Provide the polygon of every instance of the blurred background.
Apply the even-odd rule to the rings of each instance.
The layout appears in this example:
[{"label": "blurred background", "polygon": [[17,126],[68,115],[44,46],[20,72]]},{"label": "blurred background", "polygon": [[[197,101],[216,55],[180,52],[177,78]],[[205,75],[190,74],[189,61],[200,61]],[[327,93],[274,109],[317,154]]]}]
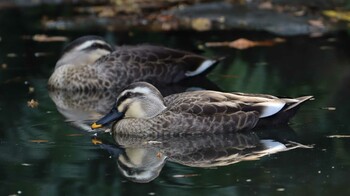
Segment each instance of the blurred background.
[{"label": "blurred background", "polygon": [[[297,195],[350,195],[348,183],[350,168],[350,123],[348,119],[350,113],[350,8],[349,0],[198,0],[51,0],[0,0],[0,190],[2,195],[210,195],[278,195],[282,194]],[[292,140],[307,145],[314,145],[313,149],[297,149],[264,157],[259,160],[237,163],[232,165],[207,169],[191,167],[171,162],[166,163],[158,178],[148,184],[138,184],[127,180],[118,171],[116,162],[106,150],[92,142],[91,135],[73,126],[58,110],[47,92],[46,85],[64,46],[71,41],[83,35],[98,35],[115,45],[155,44],[189,51],[209,57],[227,57],[206,76],[213,85],[200,87],[208,89],[216,88],[225,91],[237,91],[255,93],[265,93],[288,97],[314,95],[315,99],[305,104],[289,125],[288,137],[292,136]],[[109,134],[101,134],[104,140],[114,142]],[[272,135],[285,130],[265,130]]]}]

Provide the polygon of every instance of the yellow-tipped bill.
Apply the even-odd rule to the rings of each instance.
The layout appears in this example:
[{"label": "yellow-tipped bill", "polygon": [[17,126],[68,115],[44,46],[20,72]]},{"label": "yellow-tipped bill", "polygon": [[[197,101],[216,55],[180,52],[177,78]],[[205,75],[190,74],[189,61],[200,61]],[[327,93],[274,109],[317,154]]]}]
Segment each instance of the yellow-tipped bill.
[{"label": "yellow-tipped bill", "polygon": [[103,126],[101,124],[93,123],[91,126],[92,130],[93,129],[101,128]]},{"label": "yellow-tipped bill", "polygon": [[111,123],[119,120],[124,117],[122,116],[125,115],[121,112],[118,112],[118,110],[114,108],[110,111],[110,112],[100,119],[92,124],[91,127],[93,129],[101,128],[102,127],[106,126]]}]

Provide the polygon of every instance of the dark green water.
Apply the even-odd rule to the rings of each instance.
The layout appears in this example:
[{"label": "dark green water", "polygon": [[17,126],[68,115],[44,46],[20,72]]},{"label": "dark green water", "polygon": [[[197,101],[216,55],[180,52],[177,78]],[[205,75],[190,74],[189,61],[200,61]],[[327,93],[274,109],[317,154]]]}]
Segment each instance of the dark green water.
[{"label": "dark green water", "polygon": [[[345,32],[332,34],[319,38],[300,37],[286,38],[286,42],[272,47],[258,47],[240,51],[228,48],[206,48],[198,51],[197,46],[209,41],[225,41],[243,37],[251,39],[269,39],[275,37],[264,33],[255,33],[234,31],[230,32],[207,32],[203,33],[187,32],[161,33],[134,32],[132,37],[127,33],[120,33],[89,31],[74,32],[64,31],[46,31],[38,27],[37,21],[30,15],[18,11],[14,12],[1,12],[0,17],[0,119],[0,195],[22,194],[27,195],[214,195],[344,195],[350,194],[349,182],[350,172],[350,138],[328,138],[332,135],[350,135],[350,103],[350,36]],[[117,44],[153,43],[200,53],[207,56],[226,56],[225,60],[216,67],[207,78],[224,91],[237,91],[257,93],[267,93],[282,96],[291,96],[314,95],[316,100],[306,103],[291,121],[287,133],[292,140],[307,145],[315,145],[311,148],[299,148],[262,157],[258,160],[240,162],[226,166],[205,168],[191,167],[168,161],[156,179],[146,184],[132,182],[121,175],[114,157],[103,146],[92,144],[92,134],[86,133],[72,126],[58,111],[55,104],[50,98],[46,88],[46,83],[65,43],[61,42],[37,42],[25,37],[43,33],[50,35],[63,35],[71,39],[88,34],[98,34]],[[268,129],[258,133],[264,137],[284,137],[284,129]],[[112,135],[107,134],[97,134],[101,140],[113,143]],[[32,99],[39,101],[38,108],[29,108],[26,102]],[[38,52],[46,54],[35,56]]]}]

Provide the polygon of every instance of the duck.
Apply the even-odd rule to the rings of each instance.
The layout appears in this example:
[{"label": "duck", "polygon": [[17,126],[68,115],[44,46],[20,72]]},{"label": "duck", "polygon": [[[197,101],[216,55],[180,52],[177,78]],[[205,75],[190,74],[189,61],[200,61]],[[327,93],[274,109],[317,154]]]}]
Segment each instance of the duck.
[{"label": "duck", "polygon": [[164,97],[155,86],[146,82],[136,82],[131,84],[122,90],[117,97],[115,103],[110,112],[92,124],[91,129],[97,129],[106,126],[113,122],[111,130],[116,134],[145,136],[146,135],[185,135],[233,132],[248,130],[252,129],[260,124],[274,125],[286,123],[295,113],[302,103],[314,97],[312,96],[304,96],[296,98],[279,98],[275,96],[264,94],[250,94],[238,92],[225,92],[205,90],[192,91],[174,94]]},{"label": "duck", "polygon": [[121,89],[133,82],[142,81],[147,81],[153,84],[173,84],[188,78],[203,75],[213,68],[222,58],[218,59],[212,59],[185,51],[159,46],[151,45],[121,46],[114,47],[106,42],[102,37],[90,35],[81,37],[73,41],[63,49],[62,55],[56,64],[53,72],[48,81],[48,89],[51,90],[84,91],[91,91],[111,89]]}]

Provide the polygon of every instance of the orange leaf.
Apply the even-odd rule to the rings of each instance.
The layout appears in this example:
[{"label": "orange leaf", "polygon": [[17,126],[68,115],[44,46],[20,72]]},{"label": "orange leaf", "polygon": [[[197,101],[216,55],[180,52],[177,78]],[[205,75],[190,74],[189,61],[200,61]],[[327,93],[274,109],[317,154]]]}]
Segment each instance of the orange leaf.
[{"label": "orange leaf", "polygon": [[35,108],[38,107],[39,103],[33,99],[31,99],[31,100],[27,102],[27,106],[31,108]]}]

